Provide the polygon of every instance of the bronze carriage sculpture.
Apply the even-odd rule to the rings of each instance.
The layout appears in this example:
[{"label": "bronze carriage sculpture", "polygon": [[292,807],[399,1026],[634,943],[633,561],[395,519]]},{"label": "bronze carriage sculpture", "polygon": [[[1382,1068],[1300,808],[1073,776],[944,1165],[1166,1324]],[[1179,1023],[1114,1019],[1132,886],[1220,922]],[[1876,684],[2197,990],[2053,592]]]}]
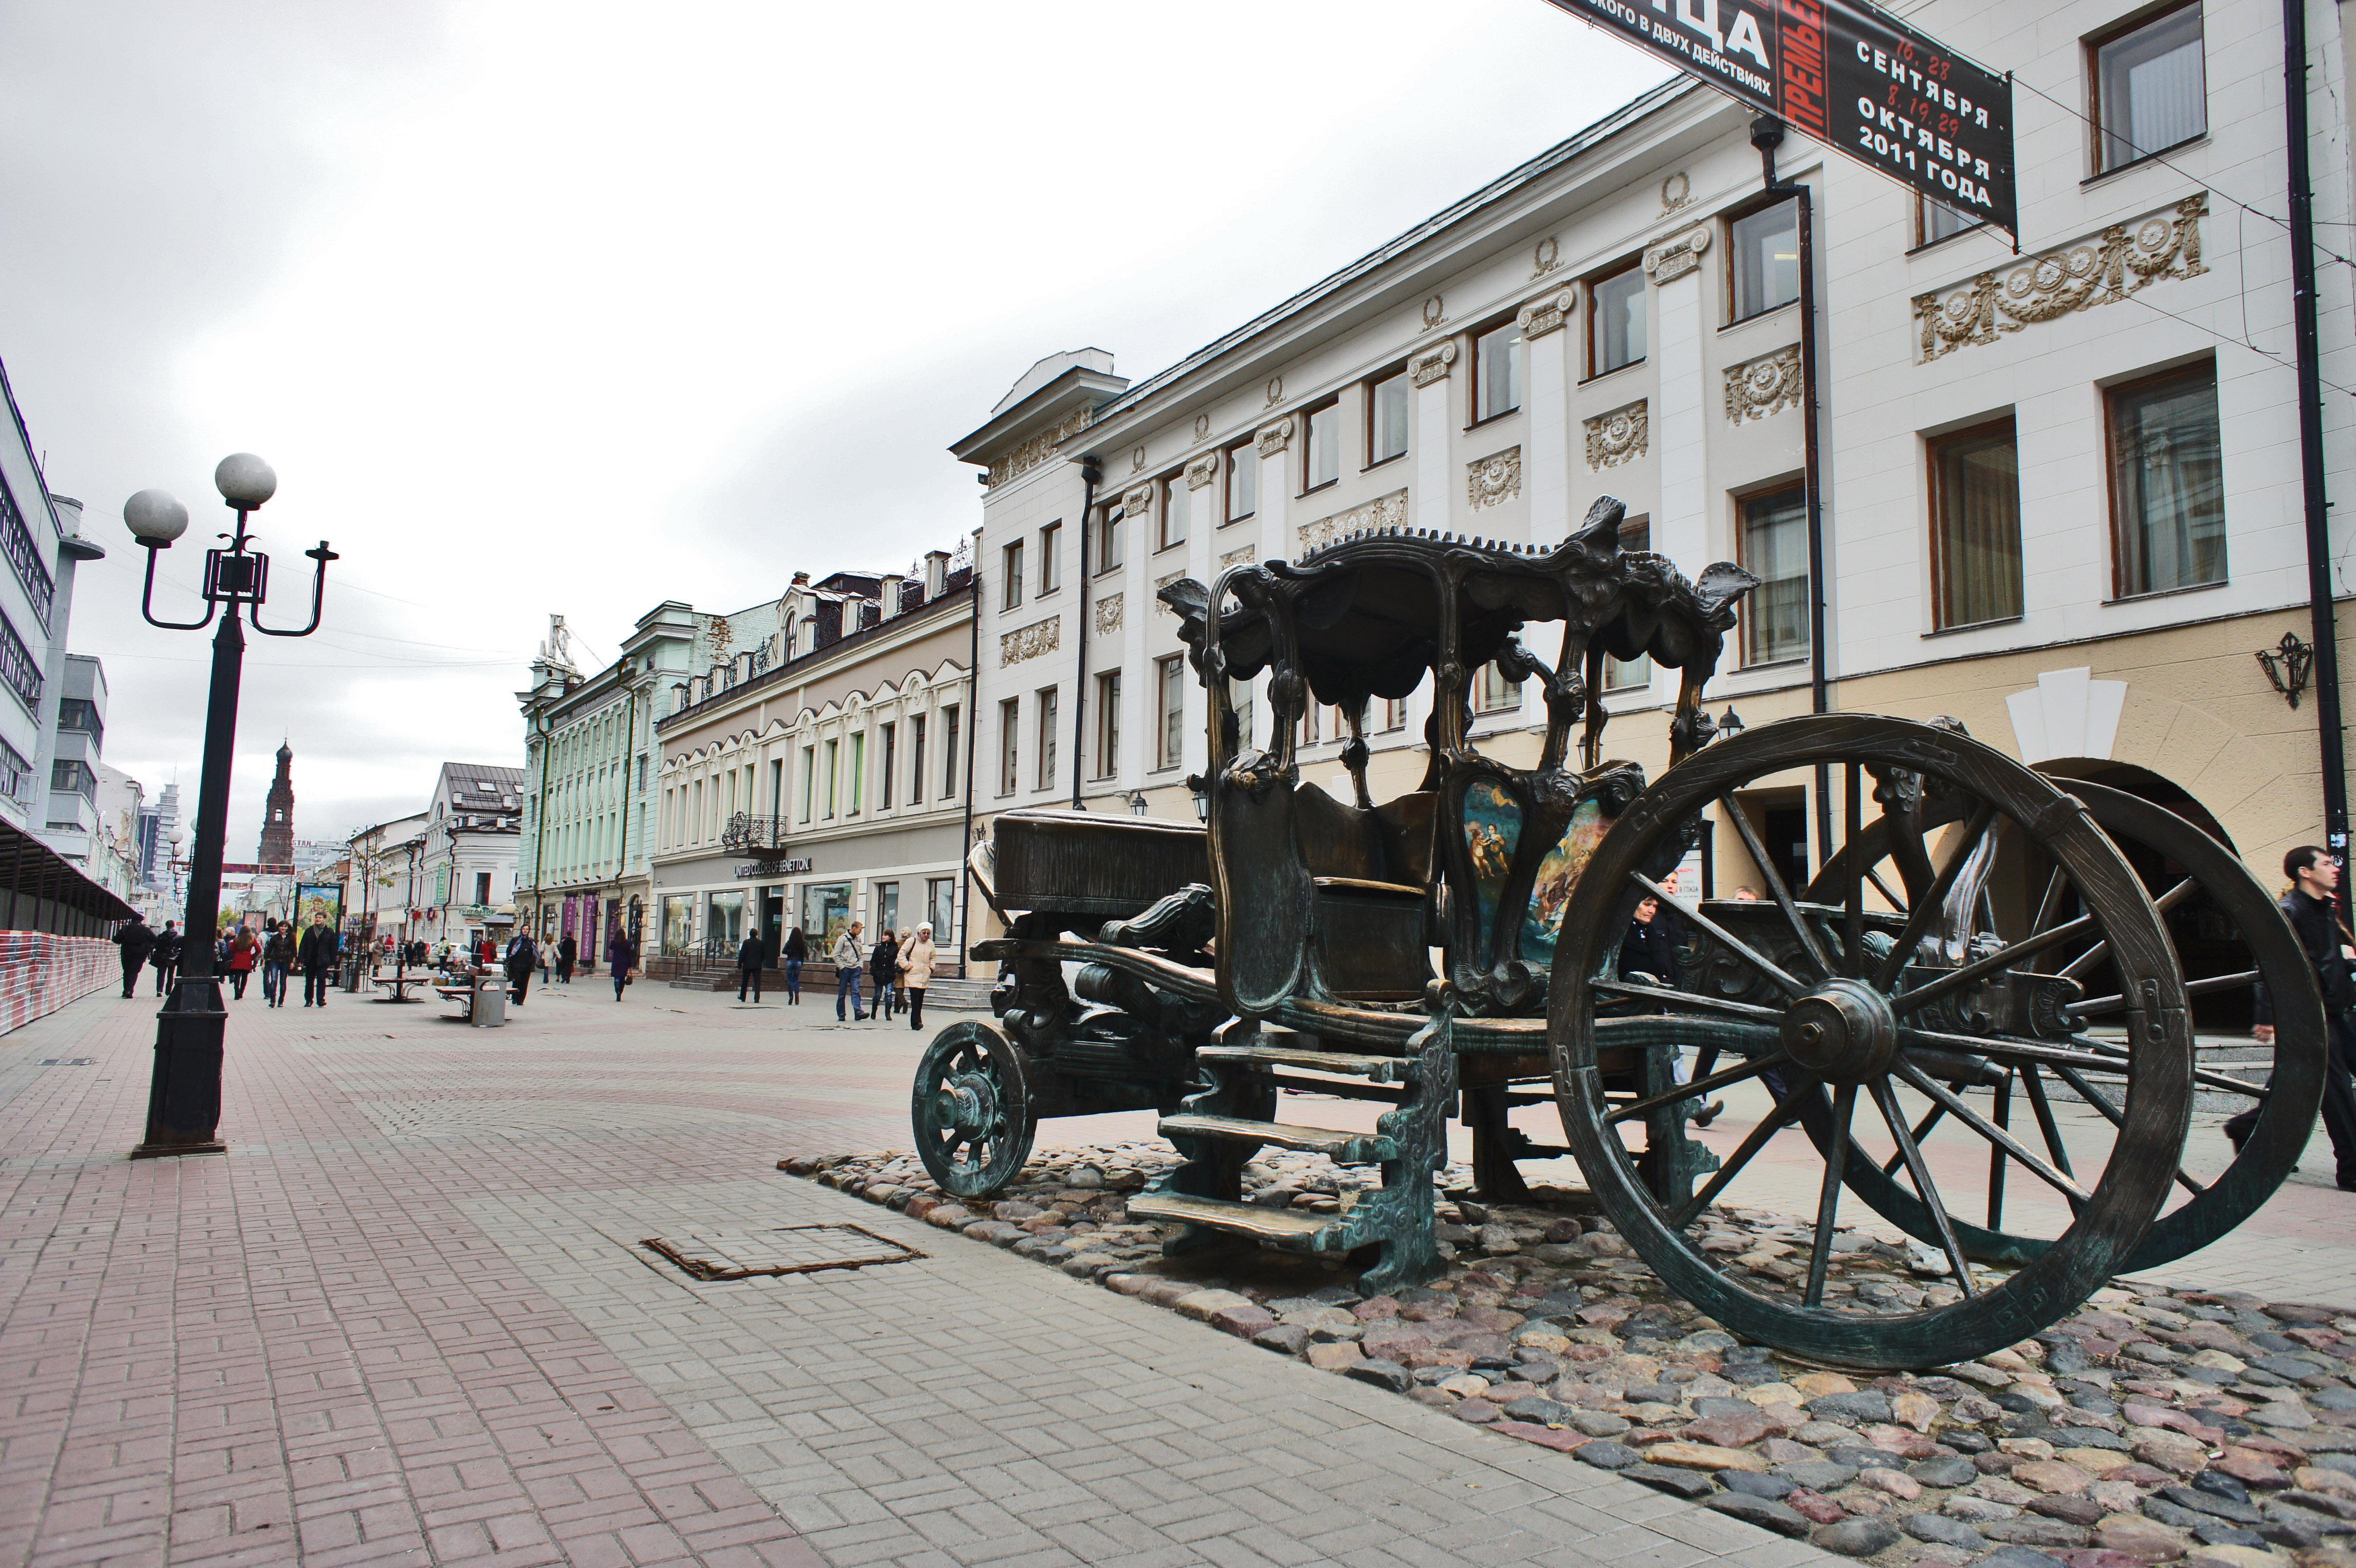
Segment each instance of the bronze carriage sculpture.
[{"label": "bronze carriage sculpture", "polygon": [[[1737,1333],[1807,1355],[1888,1369],[1948,1363],[2015,1342],[2059,1320],[2109,1278],[2204,1246],[2257,1208],[2295,1165],[2321,1095],[2326,1032],[2313,982],[2286,922],[2230,851],[2179,813],[2107,788],[2044,777],[1943,723],[1826,714],[1719,736],[1700,703],[1751,575],[1722,563],[1688,582],[1665,557],[1620,548],[1621,505],[1607,499],[1552,550],[1389,529],[1163,589],[1209,703],[1205,825],[1019,810],[995,819],[985,893],[1009,929],[973,954],[1001,964],[991,1025],[955,1024],[926,1052],[911,1100],[919,1154],[945,1189],[984,1197],[1020,1173],[1039,1117],[1151,1108],[1183,1160],[1129,1211],[1180,1226],[1173,1251],[1230,1236],[1355,1263],[1365,1290],[1413,1284],[1441,1269],[1434,1187],[1452,1117],[1471,1128],[1474,1186],[1493,1199],[1523,1194],[1519,1160],[1572,1155],[1601,1214],[1663,1280]],[[1814,1164],[1812,1245],[1781,1277],[1733,1273],[1701,1246],[1696,1226],[1779,1137]],[[1631,916],[1707,831],[1747,860],[1765,896],[1674,905],[1693,940],[1683,978],[1621,971]],[[1826,1294],[1844,1192],[1923,1243],[1953,1287],[1917,1310]],[[1681,671],[1666,771],[1602,757],[1604,660],[1643,657]],[[1805,770],[1834,781],[1846,831],[1804,886],[1780,873],[1742,801]],[[1380,1167],[1381,1184],[1340,1215],[1239,1202],[1240,1168],[1263,1145]],[[1535,766],[1515,767],[1472,745],[1472,681],[1487,664],[1543,692],[1546,723]],[[1370,798],[1365,714],[1432,682],[1423,779],[1395,800]],[[2263,984],[2277,1018],[2270,1075],[2196,1067],[2194,1008],[2236,1006]],[[2202,1181],[2183,1168],[2196,1090],[2258,1106],[2258,1128],[2222,1173]],[[1312,701],[1342,711],[1352,801],[1301,779],[1294,737]],[[1275,1115],[1285,1090],[1387,1101],[1372,1132],[1291,1125]],[[1688,1124],[1708,1095],[1739,1085],[1766,1103],[1735,1146],[1714,1153]],[[1230,687],[1266,672],[1273,730],[1265,750],[1240,736]],[[2057,1100],[2091,1111],[2111,1139],[2098,1172],[2063,1131]],[[1566,1145],[1534,1144],[1509,1113],[1551,1099]],[[1523,640],[1545,622],[1562,626],[1552,663]]]}]

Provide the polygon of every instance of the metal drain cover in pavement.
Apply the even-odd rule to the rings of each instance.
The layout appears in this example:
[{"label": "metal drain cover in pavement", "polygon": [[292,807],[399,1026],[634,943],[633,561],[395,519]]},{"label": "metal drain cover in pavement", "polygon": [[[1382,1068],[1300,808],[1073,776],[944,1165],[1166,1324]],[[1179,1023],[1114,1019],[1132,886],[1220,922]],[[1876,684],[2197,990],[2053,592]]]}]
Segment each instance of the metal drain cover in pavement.
[{"label": "metal drain cover in pavement", "polygon": [[46,1066],[78,1066],[93,1065],[94,1058],[42,1058],[37,1065]]},{"label": "metal drain cover in pavement", "polygon": [[691,1231],[679,1238],[648,1238],[643,1243],[698,1280],[719,1281],[865,1267],[921,1258],[926,1254],[852,1224],[821,1224],[749,1231]]}]

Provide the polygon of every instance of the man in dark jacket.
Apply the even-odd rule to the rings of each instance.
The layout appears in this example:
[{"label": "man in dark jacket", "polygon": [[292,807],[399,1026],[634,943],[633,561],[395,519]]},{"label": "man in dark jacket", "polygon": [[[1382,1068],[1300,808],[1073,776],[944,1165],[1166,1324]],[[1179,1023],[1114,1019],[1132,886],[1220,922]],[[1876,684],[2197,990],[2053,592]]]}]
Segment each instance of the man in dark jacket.
[{"label": "man in dark jacket", "polygon": [[571,983],[578,955],[578,945],[573,936],[568,932],[562,937],[557,945],[556,983]]},{"label": "man in dark jacket", "polygon": [[120,948],[123,998],[132,998],[139,972],[145,963],[156,939],[155,933],[135,912],[117,931],[113,939]]},{"label": "man in dark jacket", "polygon": [[[2351,1086],[2351,1072],[2356,1072],[2356,971],[2352,971],[2333,900],[2341,875],[2337,862],[2322,848],[2309,845],[2295,848],[2285,856],[2284,871],[2293,885],[2278,902],[2316,972],[2327,1020],[2329,1046],[2321,1116],[2335,1152],[2338,1187],[2356,1192],[2356,1086]],[[2273,1045],[2275,1035],[2271,1000],[2262,984],[2257,990],[2253,1034],[2259,1044]],[[2238,1154],[2257,1122],[2259,1108],[2251,1108],[2228,1120],[2222,1129]]]},{"label": "man in dark jacket", "polygon": [[296,951],[297,962],[305,973],[305,1006],[325,1006],[339,947],[337,933],[327,925],[325,913],[316,913],[311,927],[303,932]]},{"label": "man in dark jacket", "polygon": [[758,1004],[761,999],[762,976],[766,956],[766,944],[760,933],[755,931],[746,935],[736,951],[736,962],[740,972],[739,1003],[744,1002],[748,986],[753,1003]]},{"label": "man in dark jacket", "polygon": [[156,936],[149,955],[149,961],[156,973],[156,994],[161,997],[167,992],[177,966],[183,939],[175,922],[167,920],[163,931]]},{"label": "man in dark jacket", "polygon": [[524,1004],[532,972],[538,967],[539,958],[535,944],[527,930],[519,929],[507,948],[504,959],[505,971],[511,983],[511,999],[519,1007]]}]

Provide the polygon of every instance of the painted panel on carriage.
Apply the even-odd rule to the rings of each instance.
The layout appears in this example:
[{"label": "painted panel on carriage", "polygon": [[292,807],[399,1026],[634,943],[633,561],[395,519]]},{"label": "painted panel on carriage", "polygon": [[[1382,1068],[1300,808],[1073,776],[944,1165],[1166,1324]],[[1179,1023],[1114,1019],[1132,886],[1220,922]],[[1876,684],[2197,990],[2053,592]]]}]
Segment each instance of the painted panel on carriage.
[{"label": "painted panel on carriage", "polygon": [[1523,822],[1523,811],[1509,794],[1492,781],[1476,779],[1466,790],[1464,798],[1464,830],[1476,894],[1484,966],[1495,956],[1486,950],[1503,888],[1518,848]]},{"label": "painted panel on carriage", "polygon": [[1535,963],[1550,963],[1560,926],[1580,873],[1601,842],[1608,824],[1599,800],[1590,800],[1577,806],[1563,836],[1540,865],[1533,886],[1532,899],[1521,938],[1521,957]]}]

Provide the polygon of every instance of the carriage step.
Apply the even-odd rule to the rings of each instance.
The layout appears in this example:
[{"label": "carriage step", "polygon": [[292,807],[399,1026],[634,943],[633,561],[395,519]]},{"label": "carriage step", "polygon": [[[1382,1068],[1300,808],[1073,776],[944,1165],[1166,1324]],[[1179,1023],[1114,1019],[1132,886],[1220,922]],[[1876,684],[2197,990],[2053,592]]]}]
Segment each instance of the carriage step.
[{"label": "carriage step", "polygon": [[1340,1164],[1369,1164],[1397,1157],[1396,1140],[1377,1134],[1208,1114],[1173,1114],[1162,1118],[1158,1129],[1163,1137],[1188,1135],[1238,1139],[1320,1155]]},{"label": "carriage step", "polygon": [[1412,1061],[1406,1058],[1358,1055],[1262,1045],[1206,1046],[1196,1050],[1197,1060],[1288,1068],[1365,1078],[1377,1083],[1402,1082]]},{"label": "carriage step", "polygon": [[1323,1216],[1289,1208],[1278,1208],[1183,1194],[1146,1192],[1130,1197],[1125,1209],[1130,1218],[1182,1223],[1265,1240],[1299,1242],[1313,1238],[1344,1221],[1336,1216]]}]

